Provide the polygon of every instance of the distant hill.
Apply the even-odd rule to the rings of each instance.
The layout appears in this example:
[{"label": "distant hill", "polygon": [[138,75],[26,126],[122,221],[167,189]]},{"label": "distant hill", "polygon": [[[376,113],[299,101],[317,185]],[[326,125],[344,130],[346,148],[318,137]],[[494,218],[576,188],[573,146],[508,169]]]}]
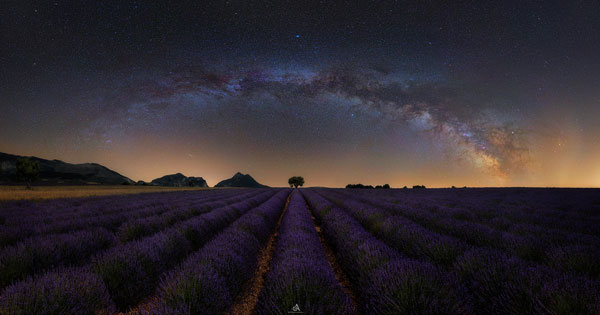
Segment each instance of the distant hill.
[{"label": "distant hill", "polygon": [[260,188],[264,188],[268,187],[257,182],[248,174],[243,174],[238,171],[232,178],[224,180],[218,183],[215,187],[241,187]]},{"label": "distant hill", "polygon": [[208,187],[207,182],[201,177],[187,177],[180,173],[168,175],[152,180],[150,184],[159,186],[182,187]]},{"label": "distant hill", "polygon": [[[48,160],[36,157],[30,157],[31,160],[39,162],[40,168],[40,174],[39,179],[35,182],[46,184],[70,184],[74,185],[87,184],[109,184],[113,185],[130,184],[134,184],[134,181],[122,175],[99,164],[94,163],[72,164],[57,160]],[[1,182],[10,183],[16,183],[16,162],[18,158],[25,158],[22,156],[0,153]]]}]

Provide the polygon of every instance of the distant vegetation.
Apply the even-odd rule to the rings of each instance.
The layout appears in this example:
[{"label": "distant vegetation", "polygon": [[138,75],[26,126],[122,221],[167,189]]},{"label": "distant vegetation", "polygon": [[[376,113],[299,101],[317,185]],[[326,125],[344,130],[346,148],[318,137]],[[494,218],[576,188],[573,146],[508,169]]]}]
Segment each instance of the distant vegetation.
[{"label": "distant vegetation", "polygon": [[31,183],[35,181],[39,176],[39,169],[40,171],[39,162],[26,158],[21,158],[16,161],[16,175],[19,180],[25,181],[28,189],[32,188],[31,187]]},{"label": "distant vegetation", "polygon": [[390,185],[388,184],[384,184],[383,186],[379,185],[378,185],[374,187],[371,185],[365,185],[358,183],[360,184],[349,184],[344,188],[351,189],[390,189]]},{"label": "distant vegetation", "polygon": [[411,188],[416,189],[426,189],[425,185],[415,185]]},{"label": "distant vegetation", "polygon": [[304,178],[300,176],[294,176],[288,179],[288,183],[290,186],[291,187],[297,188],[304,185]]}]

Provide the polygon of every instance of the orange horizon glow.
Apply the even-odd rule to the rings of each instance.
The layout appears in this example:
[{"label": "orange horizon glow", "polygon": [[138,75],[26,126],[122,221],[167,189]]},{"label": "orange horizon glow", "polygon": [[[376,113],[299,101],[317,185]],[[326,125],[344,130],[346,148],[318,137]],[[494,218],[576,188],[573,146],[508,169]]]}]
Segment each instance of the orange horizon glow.
[{"label": "orange horizon glow", "polygon": [[70,163],[97,163],[107,167],[135,181],[142,180],[148,182],[154,179],[168,174],[181,173],[187,176],[203,177],[210,187],[238,172],[249,174],[259,183],[273,187],[287,186],[287,178],[297,175],[302,176],[306,179],[305,186],[342,187],[348,184],[382,185],[388,183],[394,188],[416,185],[424,185],[431,188],[464,187],[553,187],[576,188],[600,188],[600,164],[570,154],[554,155],[544,160],[536,160],[536,164],[527,169],[528,173],[521,177],[500,178],[486,170],[466,161],[453,160],[448,167],[444,165],[420,165],[416,167],[405,165],[395,166],[393,161],[386,160],[384,168],[364,163],[364,157],[357,155],[340,158],[322,159],[312,156],[305,158],[294,156],[286,156],[277,163],[269,162],[274,159],[264,159],[261,164],[261,154],[248,158],[251,165],[244,165],[230,158],[222,158],[214,154],[190,155],[177,153],[183,151],[146,147],[146,151],[162,151],[162,154],[151,154],[139,156],[132,152],[102,151],[61,156],[55,152],[45,152],[30,150],[3,150],[5,153],[49,159],[57,159]]}]

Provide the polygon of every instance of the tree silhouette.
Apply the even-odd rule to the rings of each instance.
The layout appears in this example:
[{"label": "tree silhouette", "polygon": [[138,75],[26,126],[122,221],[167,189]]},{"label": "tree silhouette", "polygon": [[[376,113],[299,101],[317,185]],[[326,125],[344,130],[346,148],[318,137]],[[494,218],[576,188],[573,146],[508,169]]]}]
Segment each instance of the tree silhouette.
[{"label": "tree silhouette", "polygon": [[391,185],[387,184],[381,185],[377,185],[374,187],[371,185],[364,185],[360,183],[356,184],[349,184],[344,188],[351,189],[389,189]]},{"label": "tree silhouette", "polygon": [[304,178],[300,176],[293,176],[288,179],[288,184],[292,187],[298,188],[298,186],[303,186],[304,184]]},{"label": "tree silhouette", "polygon": [[27,189],[31,189],[31,183],[37,179],[39,175],[39,162],[30,160],[29,158],[22,158],[17,160],[16,165],[16,175],[17,179],[25,181],[27,186]]}]

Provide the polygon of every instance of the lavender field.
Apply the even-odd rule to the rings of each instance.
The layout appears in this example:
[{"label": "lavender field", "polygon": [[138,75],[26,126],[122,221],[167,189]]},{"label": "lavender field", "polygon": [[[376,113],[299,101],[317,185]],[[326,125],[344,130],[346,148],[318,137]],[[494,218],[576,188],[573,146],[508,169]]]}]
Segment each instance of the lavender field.
[{"label": "lavender field", "polygon": [[381,189],[282,189],[207,190],[32,201],[15,201],[0,203],[0,314],[109,314],[123,312],[142,314],[410,314],[600,314],[600,191],[591,189]]}]

